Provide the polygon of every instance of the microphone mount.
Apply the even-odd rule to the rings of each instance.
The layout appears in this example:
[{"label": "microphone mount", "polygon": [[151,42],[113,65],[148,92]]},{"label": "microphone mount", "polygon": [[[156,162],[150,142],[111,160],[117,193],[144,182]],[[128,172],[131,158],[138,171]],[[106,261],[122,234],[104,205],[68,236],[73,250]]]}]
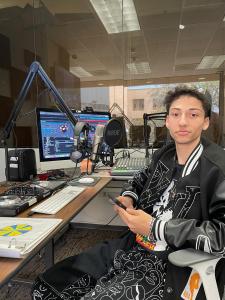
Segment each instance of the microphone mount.
[{"label": "microphone mount", "polygon": [[149,150],[148,152],[149,147],[149,143],[148,132],[147,127],[148,121],[152,120],[165,120],[166,116],[166,112],[163,112],[159,113],[153,113],[149,114],[145,113],[143,114],[144,126],[144,138],[146,154],[145,155],[146,158],[149,158]]},{"label": "microphone mount", "polygon": [[74,116],[71,110],[64,101],[64,100],[42,67],[38,61],[34,61],[31,65],[27,76],[16,100],[15,101],[13,108],[7,122],[2,131],[2,135],[1,142],[5,149],[6,171],[6,177],[8,180],[8,150],[6,141],[10,136],[10,134],[16,122],[16,120],[20,112],[29,90],[34,79],[36,75],[39,75],[42,80],[46,86],[52,94],[57,105],[60,110],[64,113],[74,126],[76,125],[78,121]]}]

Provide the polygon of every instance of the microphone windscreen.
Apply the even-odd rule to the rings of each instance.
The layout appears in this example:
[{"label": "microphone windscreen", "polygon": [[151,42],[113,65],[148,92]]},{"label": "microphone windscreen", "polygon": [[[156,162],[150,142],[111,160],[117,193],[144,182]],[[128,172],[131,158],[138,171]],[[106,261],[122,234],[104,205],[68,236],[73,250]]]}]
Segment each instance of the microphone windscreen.
[{"label": "microphone windscreen", "polygon": [[81,152],[76,150],[77,151],[73,151],[70,156],[70,159],[74,162],[76,163],[80,158],[81,160],[82,154]]},{"label": "microphone windscreen", "polygon": [[105,127],[104,134],[104,141],[111,147],[113,147],[119,143],[122,137],[123,133],[123,129],[122,125],[120,121],[116,119],[111,119],[107,124]]}]

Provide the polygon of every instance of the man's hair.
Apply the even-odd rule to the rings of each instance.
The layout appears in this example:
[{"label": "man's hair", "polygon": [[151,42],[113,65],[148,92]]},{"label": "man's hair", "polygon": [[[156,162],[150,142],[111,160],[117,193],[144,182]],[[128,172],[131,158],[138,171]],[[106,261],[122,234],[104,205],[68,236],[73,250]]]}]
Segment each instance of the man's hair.
[{"label": "man's hair", "polygon": [[166,107],[167,115],[169,112],[169,110],[173,102],[182,96],[189,96],[193,97],[197,99],[201,102],[205,113],[205,117],[209,117],[210,119],[211,113],[211,103],[208,98],[207,96],[206,96],[202,93],[194,89],[189,88],[186,86],[180,86],[178,87],[177,87],[173,90],[168,92],[164,100],[164,103]]}]

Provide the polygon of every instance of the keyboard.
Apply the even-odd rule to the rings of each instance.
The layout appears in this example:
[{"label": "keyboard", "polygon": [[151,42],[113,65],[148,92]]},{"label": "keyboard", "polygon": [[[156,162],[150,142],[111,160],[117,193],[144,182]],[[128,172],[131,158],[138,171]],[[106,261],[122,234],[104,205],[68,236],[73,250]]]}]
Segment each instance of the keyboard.
[{"label": "keyboard", "polygon": [[31,212],[37,213],[48,214],[55,214],[75,198],[82,192],[85,190],[85,187],[71,186],[67,186],[53,195],[49,197],[49,198],[38,205],[31,209]]},{"label": "keyboard", "polygon": [[145,167],[149,163],[149,159],[147,158],[131,157],[133,158],[124,157],[126,158],[121,158],[117,160],[117,161],[111,170],[111,175],[116,176],[131,176],[139,170]]}]

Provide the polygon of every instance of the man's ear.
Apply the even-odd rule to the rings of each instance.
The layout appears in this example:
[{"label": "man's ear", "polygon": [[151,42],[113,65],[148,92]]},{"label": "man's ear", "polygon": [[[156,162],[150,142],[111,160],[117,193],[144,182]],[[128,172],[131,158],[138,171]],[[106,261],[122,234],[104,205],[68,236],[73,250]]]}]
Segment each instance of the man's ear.
[{"label": "man's ear", "polygon": [[208,118],[207,116],[204,120],[203,129],[204,131],[208,129],[210,122],[209,116]]},{"label": "man's ear", "polygon": [[168,130],[169,128],[169,124],[168,115],[167,115],[165,120],[165,124],[167,128]]}]

